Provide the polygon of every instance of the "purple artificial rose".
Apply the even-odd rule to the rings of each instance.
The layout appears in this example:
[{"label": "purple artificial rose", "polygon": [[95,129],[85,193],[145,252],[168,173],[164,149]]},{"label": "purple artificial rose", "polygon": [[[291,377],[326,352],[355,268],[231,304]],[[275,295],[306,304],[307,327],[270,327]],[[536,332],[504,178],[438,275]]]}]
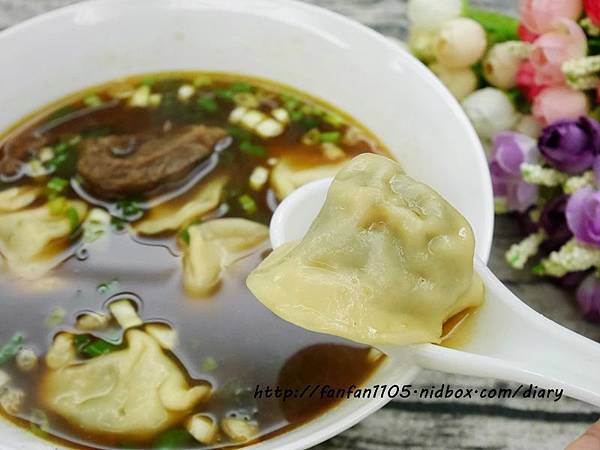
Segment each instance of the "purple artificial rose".
[{"label": "purple artificial rose", "polygon": [[590,188],[582,188],[571,196],[567,204],[566,213],[567,222],[570,230],[578,240],[584,243],[600,246],[600,191],[596,191]]},{"label": "purple artificial rose", "polygon": [[537,199],[538,189],[536,185],[527,183],[522,179],[520,167],[522,163],[532,163],[536,161],[538,154],[535,141],[526,135],[513,132],[504,132],[496,135],[494,139],[494,147],[489,165],[495,196],[505,198],[509,210],[522,212],[528,209]]},{"label": "purple artificial rose", "polygon": [[576,293],[576,297],[585,318],[591,321],[600,323],[600,279],[595,274],[591,274],[581,283]]},{"label": "purple artificial rose", "polygon": [[547,203],[544,208],[540,217],[539,225],[547,237],[542,244],[544,250],[548,252],[557,250],[569,240],[573,235],[567,223],[566,212],[569,196],[562,195]]},{"label": "purple artificial rose", "polygon": [[571,174],[580,173],[592,167],[596,156],[600,153],[600,124],[592,118],[582,117],[578,119],[569,119],[558,121],[544,129],[539,139],[539,150],[549,164],[561,171]]}]

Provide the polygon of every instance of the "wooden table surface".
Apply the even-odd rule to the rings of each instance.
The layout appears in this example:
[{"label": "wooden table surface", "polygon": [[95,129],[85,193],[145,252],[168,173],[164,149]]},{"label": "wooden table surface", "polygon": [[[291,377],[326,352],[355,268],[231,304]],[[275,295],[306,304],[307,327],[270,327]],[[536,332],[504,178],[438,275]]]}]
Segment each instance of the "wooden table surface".
[{"label": "wooden table surface", "polygon": [[[564,398],[557,403],[550,400],[474,400],[445,402],[441,400],[419,401],[395,401],[346,432],[315,448],[321,450],[454,449],[561,449],[575,438],[600,415],[598,409],[574,400]],[[579,316],[572,296],[528,274],[511,271],[504,263],[503,254],[512,242],[518,239],[517,227],[506,217],[497,217],[494,245],[490,264],[494,272],[521,298],[540,313],[590,338],[600,341],[600,326],[584,322]],[[385,34],[401,39],[406,36],[406,0],[308,0],[311,2],[353,18]],[[76,1],[73,0],[0,0],[0,29],[4,28],[38,14]],[[424,386],[447,384],[457,387],[474,387],[515,386],[510,383],[423,371],[415,383]],[[479,0],[476,4],[493,9],[515,13],[518,0]],[[18,64],[18,61],[4,61],[0,55],[1,64]]]}]

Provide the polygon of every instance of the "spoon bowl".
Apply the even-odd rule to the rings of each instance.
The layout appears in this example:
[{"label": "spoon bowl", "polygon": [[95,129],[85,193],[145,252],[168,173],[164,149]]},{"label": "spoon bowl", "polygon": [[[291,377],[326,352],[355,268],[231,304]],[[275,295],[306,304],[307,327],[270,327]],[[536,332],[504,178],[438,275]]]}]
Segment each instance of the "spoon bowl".
[{"label": "spoon bowl", "polygon": [[[407,346],[381,346],[380,350],[392,358],[411,361],[420,367],[451,373],[509,380],[524,384],[523,391],[531,384],[536,388],[550,389],[600,407],[600,345],[561,326],[539,314],[514,295],[489,269],[477,256],[473,266],[486,287],[486,301],[475,314],[468,338],[460,346],[460,350],[431,344],[423,344]],[[287,242],[302,239],[324,204],[332,178],[328,178],[309,183],[301,187],[285,198],[275,211],[270,226],[271,245],[276,248]]]}]

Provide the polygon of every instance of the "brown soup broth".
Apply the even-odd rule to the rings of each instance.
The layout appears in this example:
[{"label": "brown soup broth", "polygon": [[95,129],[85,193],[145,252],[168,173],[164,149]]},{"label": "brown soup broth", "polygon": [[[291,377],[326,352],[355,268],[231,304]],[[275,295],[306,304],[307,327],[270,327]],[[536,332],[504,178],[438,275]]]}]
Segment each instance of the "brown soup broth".
[{"label": "brown soup broth", "polygon": [[[86,252],[71,252],[77,237],[52,249],[53,255],[66,251],[65,261],[36,281],[19,280],[6,271],[0,272],[0,346],[18,332],[24,334],[26,344],[43,357],[57,332],[71,330],[78,315],[85,311],[106,311],[106,302],[117,294],[130,293],[139,300],[139,314],[145,322],[167,322],[178,332],[179,340],[172,357],[193,380],[205,380],[213,385],[213,398],[195,409],[218,420],[231,415],[258,421],[262,440],[306,423],[336,405],[339,399],[286,400],[254,396],[257,386],[301,389],[307,385],[330,385],[335,388],[364,384],[382,362],[366,347],[338,338],[306,331],[281,320],[257,302],[245,287],[245,278],[269,251],[267,243],[226,270],[221,287],[209,298],[192,298],[183,289],[180,249],[185,240],[185,230],[156,238],[138,238],[123,230],[128,215],[116,221],[109,235],[87,246]],[[359,125],[337,110],[304,94],[264,81],[222,74],[174,73],[128,78],[91,89],[51,105],[25,119],[0,138],[0,190],[26,184],[46,186],[51,178],[76,179],[77,151],[82,141],[102,136],[157,132],[185,124],[201,124],[222,127],[233,139],[220,154],[212,173],[230,175],[221,207],[210,216],[242,217],[268,225],[276,202],[267,182],[261,190],[248,189],[248,179],[257,165],[269,168],[273,158],[287,158],[297,166],[310,167],[331,163],[319,142],[308,142],[305,135],[318,127],[324,140],[342,149],[347,159],[362,152],[386,152],[383,146]],[[140,435],[129,441],[112,436],[88,434],[41,407],[39,384],[45,370],[43,359],[33,373],[20,373],[13,358],[1,367],[13,380],[11,384],[26,391],[25,403],[16,417],[1,413],[9,420],[61,445],[90,448],[161,448],[161,436],[149,438]],[[248,94],[261,98],[257,108],[266,112],[278,107],[287,109],[292,120],[282,135],[265,140],[239,126],[232,126],[227,120],[237,101],[248,101]],[[44,146],[66,156],[54,162],[52,174],[34,178],[21,174],[23,162],[37,158]],[[157,106],[131,107],[129,93],[143,85],[162,98]],[[134,197],[113,200],[140,206],[164,193],[158,191]],[[135,211],[152,215],[185,203],[191,192],[156,207],[155,211]],[[178,99],[178,91],[183,84],[195,86],[195,94],[185,102]],[[118,344],[121,333],[112,329],[95,335]],[[67,315],[57,324],[48,323],[48,319],[62,309]],[[244,195],[253,199],[254,207],[247,210],[238,198]],[[224,437],[212,447],[235,446]],[[61,195],[78,198],[70,186]],[[204,447],[191,439],[181,446]],[[48,419],[42,428],[34,424],[42,416]]]}]

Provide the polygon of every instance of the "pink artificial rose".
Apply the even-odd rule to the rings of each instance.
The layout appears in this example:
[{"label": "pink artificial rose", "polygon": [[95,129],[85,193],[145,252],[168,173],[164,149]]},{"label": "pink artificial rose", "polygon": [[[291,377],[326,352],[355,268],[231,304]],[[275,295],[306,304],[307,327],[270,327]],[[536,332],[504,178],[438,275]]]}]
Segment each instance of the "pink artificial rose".
[{"label": "pink artificial rose", "polygon": [[531,104],[541,91],[548,86],[537,84],[535,69],[529,60],[524,60],[521,64],[516,77],[516,84],[525,97]]},{"label": "pink artificial rose", "polygon": [[522,23],[531,31],[535,33],[540,34],[550,31],[555,23],[561,19],[577,20],[581,14],[583,10],[582,0],[521,0],[520,5],[520,10]]},{"label": "pink artificial rose", "polygon": [[532,43],[539,37],[539,34],[535,33],[527,28],[524,24],[521,23],[518,28],[518,34],[521,40],[525,42]]},{"label": "pink artificial rose", "polygon": [[588,16],[596,26],[600,26],[600,2],[597,0],[583,0],[585,12]]},{"label": "pink artificial rose", "polygon": [[568,19],[560,19],[554,26],[552,30],[542,35],[534,41],[530,57],[530,60],[536,72],[536,80],[537,84],[548,85],[553,85],[564,84],[564,75],[561,69],[563,63],[572,59],[585,57],[587,53],[587,39],[585,33],[578,24]]},{"label": "pink artificial rose", "polygon": [[588,114],[589,110],[589,105],[587,97],[583,92],[564,86],[547,87],[540,92],[533,102],[533,114],[541,126],[545,127],[559,120],[568,119],[575,119]]}]

